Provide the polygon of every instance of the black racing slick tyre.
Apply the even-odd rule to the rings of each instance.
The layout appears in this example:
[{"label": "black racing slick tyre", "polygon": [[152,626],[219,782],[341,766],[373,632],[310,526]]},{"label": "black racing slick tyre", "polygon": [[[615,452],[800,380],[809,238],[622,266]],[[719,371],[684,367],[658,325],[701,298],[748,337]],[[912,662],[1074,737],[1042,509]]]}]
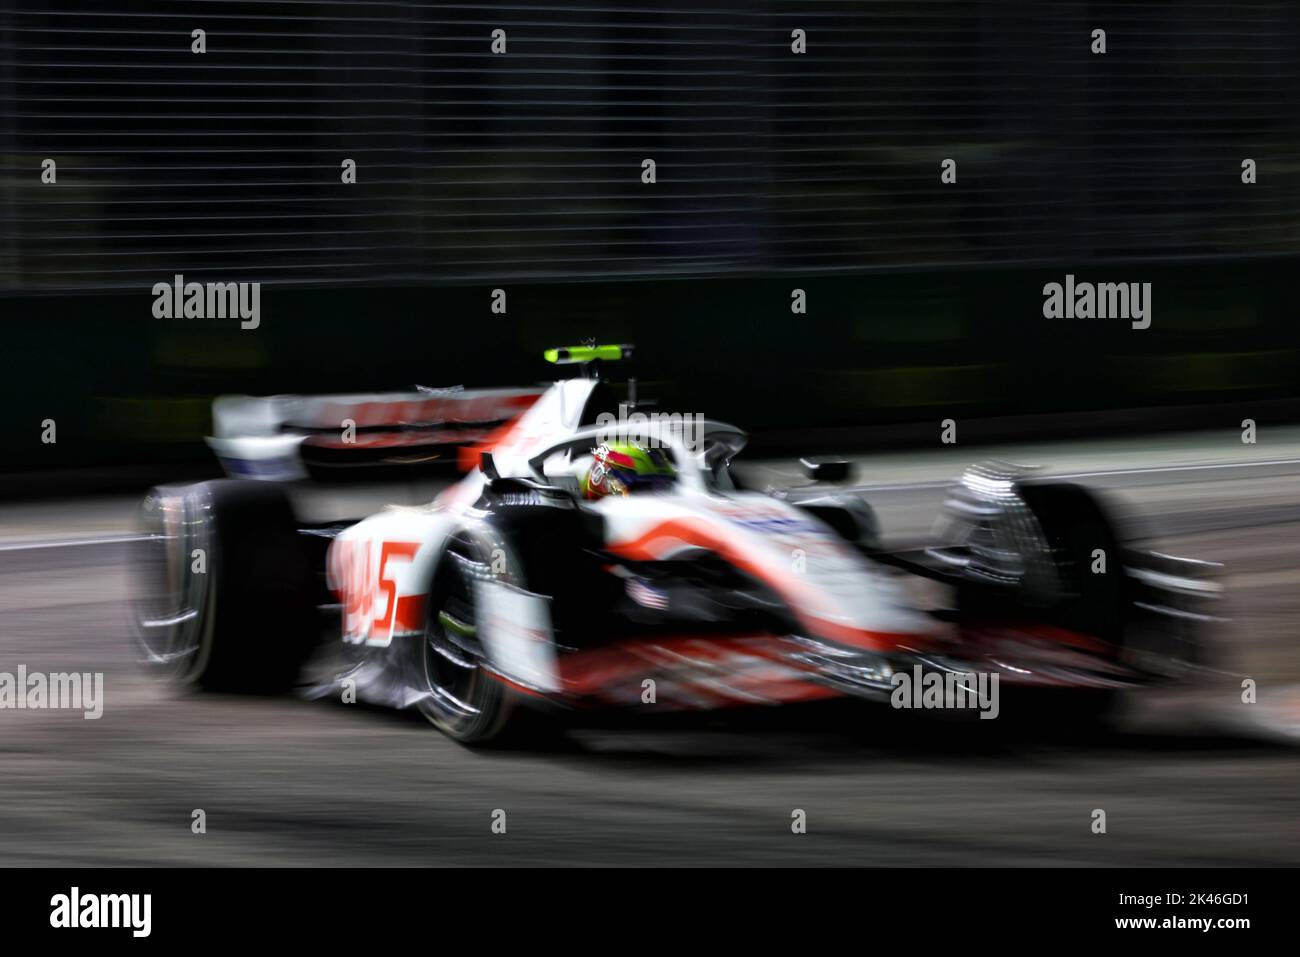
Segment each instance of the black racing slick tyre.
[{"label": "black racing slick tyre", "polygon": [[606,625],[617,579],[604,572],[597,550],[603,539],[603,528],[587,513],[571,507],[530,504],[517,505],[499,500],[500,490],[491,490],[481,503],[492,518],[480,526],[463,528],[448,542],[429,590],[426,623],[415,664],[419,683],[419,709],[448,736],[465,745],[536,749],[562,745],[567,723],[555,703],[503,677],[491,664],[483,630],[484,616],[497,610],[480,606],[493,588],[514,589],[546,601],[547,626],[556,643],[584,647],[586,636]]},{"label": "black racing slick tyre", "polygon": [[1076,688],[1064,690],[1008,689],[1005,717],[1017,712],[1032,723],[1048,716],[1055,726],[1075,725],[1091,728],[1110,722],[1121,702],[1120,690],[1111,679],[1114,665],[1122,659],[1130,617],[1130,599],[1120,540],[1110,516],[1094,493],[1081,486],[1054,481],[1017,481],[999,468],[973,468],[953,497],[954,537],[964,543],[969,559],[957,583],[956,597],[959,619],[977,629],[1038,626],[1060,629],[1078,638],[1082,657],[1072,659],[1088,671],[1088,658],[1096,658],[1095,674]]},{"label": "black racing slick tyre", "polygon": [[146,669],[179,685],[227,692],[274,693],[291,688],[316,637],[313,569],[298,537],[296,521],[284,489],[269,483],[222,480],[181,487],[153,488],[141,506],[143,533],[134,564],[133,611],[141,657]]},{"label": "black racing slick tyre", "polygon": [[[1054,560],[1063,592],[1060,605],[1055,609],[1057,625],[1103,641],[1109,650],[1108,656],[1117,660],[1123,651],[1129,606],[1121,558],[1121,547],[1113,522],[1093,493],[1080,486],[1063,483],[1027,484],[1020,489],[1025,502],[1037,518]],[[1116,724],[1123,710],[1124,696],[1115,688],[1079,688],[1054,696],[1051,721],[1059,731],[1089,734]]]},{"label": "black racing slick tyre", "polygon": [[419,712],[447,736],[464,745],[477,746],[499,743],[514,709],[513,693],[485,669],[486,653],[481,641],[482,612],[474,580],[490,576],[490,558],[481,544],[468,537],[455,539],[444,555],[430,594],[425,625],[416,656],[416,668],[420,684]]},{"label": "black racing slick tyre", "polygon": [[1123,642],[1128,606],[1119,540],[1111,520],[1093,494],[1081,486],[1062,483],[1026,483],[1019,491],[1037,519],[1056,567],[1062,589],[1061,601],[1056,610],[1059,625],[1103,641],[1118,651]]}]

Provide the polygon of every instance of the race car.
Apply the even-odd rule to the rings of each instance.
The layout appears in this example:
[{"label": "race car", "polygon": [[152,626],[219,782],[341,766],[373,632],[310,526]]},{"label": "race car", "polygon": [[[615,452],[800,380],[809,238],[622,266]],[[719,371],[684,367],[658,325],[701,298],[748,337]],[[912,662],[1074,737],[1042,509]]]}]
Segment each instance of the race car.
[{"label": "race car", "polygon": [[[296,520],[287,486],[243,479],[157,487],[145,498],[134,607],[142,660],[173,682],[210,689],[278,692],[302,683],[307,661],[329,663],[312,687],[420,712],[451,738],[470,745],[492,743],[529,724],[529,716],[599,709],[713,709],[806,702],[835,697],[890,699],[902,675],[935,675],[961,686],[991,672],[1007,685],[1073,689],[1108,704],[1117,692],[1172,679],[1204,664],[1218,587],[1214,565],[1131,549],[1120,542],[1107,508],[1090,490],[999,464],[975,465],[952,485],[933,544],[900,552],[884,546],[870,502],[844,482],[848,466],[839,460],[807,458],[808,485],[791,488],[746,489],[734,466],[747,435],[723,421],[642,412],[618,398],[603,366],[626,355],[630,347],[587,345],[547,351],[548,360],[580,371],[559,380],[474,452],[475,466],[424,506],[388,507],[357,521],[310,525]],[[911,587],[922,580],[945,597],[927,606]]]}]

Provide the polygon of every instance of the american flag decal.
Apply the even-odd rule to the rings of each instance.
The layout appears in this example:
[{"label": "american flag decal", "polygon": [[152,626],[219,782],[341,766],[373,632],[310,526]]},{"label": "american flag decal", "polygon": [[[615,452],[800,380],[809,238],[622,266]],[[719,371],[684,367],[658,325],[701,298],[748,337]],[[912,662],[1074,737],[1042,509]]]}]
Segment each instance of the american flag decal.
[{"label": "american flag decal", "polygon": [[668,597],[666,593],[647,584],[643,580],[634,578],[628,581],[626,588],[628,596],[638,604],[644,607],[661,610],[669,608]]}]

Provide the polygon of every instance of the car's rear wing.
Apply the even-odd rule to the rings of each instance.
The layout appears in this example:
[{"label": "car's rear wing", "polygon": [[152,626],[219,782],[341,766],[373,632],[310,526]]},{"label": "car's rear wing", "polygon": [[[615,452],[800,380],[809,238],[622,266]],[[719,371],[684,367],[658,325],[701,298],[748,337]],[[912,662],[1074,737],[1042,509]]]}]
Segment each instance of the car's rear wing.
[{"label": "car's rear wing", "polygon": [[473,389],[454,387],[442,389],[418,388],[414,391],[314,396],[281,395],[268,397],[222,396],[213,402],[213,434],[207,441],[230,476],[279,481],[341,473],[348,469],[384,467],[405,468],[455,462],[457,448],[477,443],[533,405],[542,392],[541,388]]}]

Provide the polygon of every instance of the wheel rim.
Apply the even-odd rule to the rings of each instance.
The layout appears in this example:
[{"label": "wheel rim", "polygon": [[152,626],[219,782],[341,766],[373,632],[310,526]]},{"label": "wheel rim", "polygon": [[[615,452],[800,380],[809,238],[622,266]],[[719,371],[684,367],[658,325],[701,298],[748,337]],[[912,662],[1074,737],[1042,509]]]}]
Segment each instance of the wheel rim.
[{"label": "wheel rim", "polygon": [[199,666],[202,648],[202,610],[207,599],[209,575],[189,573],[193,548],[204,548],[205,563],[212,557],[206,546],[205,527],[188,497],[152,492],[140,507],[144,537],[134,545],[133,583],[131,603],[137,641],[143,665],[176,676],[184,676]]},{"label": "wheel rim", "polygon": [[439,596],[427,618],[422,643],[423,678],[429,696],[426,714],[438,725],[457,737],[473,734],[482,723],[490,719],[487,706],[494,691],[480,664],[484,654],[479,639],[474,583],[477,578],[488,573],[488,566],[451,551],[447,556],[454,566],[446,570]]}]

